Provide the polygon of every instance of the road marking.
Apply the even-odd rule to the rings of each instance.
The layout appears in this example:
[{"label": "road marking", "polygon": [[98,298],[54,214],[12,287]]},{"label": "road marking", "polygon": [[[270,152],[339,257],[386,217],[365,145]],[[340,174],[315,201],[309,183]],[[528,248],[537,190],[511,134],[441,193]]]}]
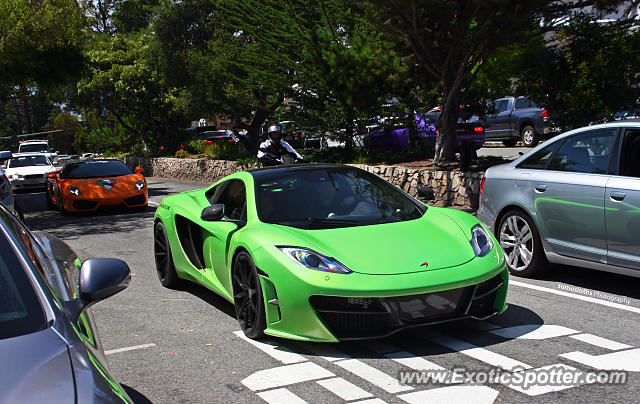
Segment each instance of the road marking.
[{"label": "road marking", "polygon": [[559,355],[562,357],[587,366],[601,370],[616,370],[632,372],[640,372],[640,349],[635,349],[631,350],[621,351],[600,355],[592,355],[578,351],[562,354]]},{"label": "road marking", "polygon": [[614,341],[601,337],[586,333],[584,334],[573,335],[569,337],[593,345],[611,350],[618,350],[632,348],[632,346],[621,343]]},{"label": "road marking", "polygon": [[145,344],[127,347],[110,350],[104,352],[106,356],[107,355],[123,352],[141,349],[145,349],[147,348],[156,346],[156,344],[152,343],[148,343],[150,344]]},{"label": "road marking", "polygon": [[617,303],[603,300],[587,296],[578,295],[573,293],[566,292],[527,283],[517,281],[509,280],[509,285],[513,285],[549,293],[567,297],[575,299],[589,302],[605,306],[640,314],[640,308],[638,308]]},{"label": "road marking", "polygon": [[505,356],[457,339],[452,337],[442,336],[433,338],[430,340],[432,341],[468,356],[494,366],[510,371],[519,371],[532,368],[532,366],[526,364]]},{"label": "road marking", "polygon": [[551,338],[569,335],[579,333],[579,331],[558,325],[545,325],[527,324],[529,325],[524,325],[488,330],[490,333],[509,339],[541,340]]},{"label": "road marking", "polygon": [[425,390],[399,395],[399,398],[411,404],[420,404],[424,403],[437,404],[490,404],[494,402],[500,392],[487,386],[449,386],[445,387]]},{"label": "road marking", "polygon": [[241,383],[251,390],[254,391],[266,390],[278,387],[282,387],[297,383],[316,380],[335,376],[332,372],[312,362],[305,362],[296,364],[289,365],[258,371],[243,379]]},{"label": "road marking", "polygon": [[405,391],[413,390],[413,387],[399,384],[398,380],[377,369],[372,367],[367,364],[356,359],[350,359],[346,360],[334,362],[337,366],[341,367],[346,370],[347,370],[374,385],[392,394],[393,394]]},{"label": "road marking", "polygon": [[280,388],[278,389],[270,390],[265,392],[257,393],[263,400],[270,404],[281,404],[285,403],[290,404],[307,404],[307,402],[301,398],[285,388]]},{"label": "road marking", "polygon": [[148,201],[148,204],[152,206],[157,206],[155,207],[159,206],[159,203],[151,201]]},{"label": "road marking", "polygon": [[[526,389],[520,384],[504,384],[505,386],[530,396],[535,396],[564,390],[582,385],[580,384],[565,384],[561,385],[546,383],[548,384],[544,384],[536,384],[528,385]],[[522,379],[527,381],[527,375],[532,373],[536,374],[542,371],[548,371],[552,373],[554,370],[559,371],[559,368],[563,368],[560,374],[573,373],[584,373],[573,367],[562,364],[555,364],[542,367],[536,369],[532,369],[521,372]],[[531,378],[535,381],[535,375]]]},{"label": "road marking", "polygon": [[370,398],[374,396],[370,393],[353,384],[342,378],[334,378],[330,379],[318,380],[317,383],[344,400],[349,401]]},{"label": "road marking", "polygon": [[351,359],[351,356],[345,353],[327,345],[328,344],[322,344],[314,343],[305,345],[304,348],[308,350],[319,357],[330,362],[334,362],[347,359]]},{"label": "road marking", "polygon": [[359,401],[351,403],[352,404],[387,404],[386,402],[378,398],[374,398],[374,399]]},{"label": "road marking", "polygon": [[307,361],[307,358],[292,351],[288,348],[265,342],[253,340],[246,337],[242,331],[237,331],[233,334],[256,347],[273,358],[285,364],[301,363]]}]

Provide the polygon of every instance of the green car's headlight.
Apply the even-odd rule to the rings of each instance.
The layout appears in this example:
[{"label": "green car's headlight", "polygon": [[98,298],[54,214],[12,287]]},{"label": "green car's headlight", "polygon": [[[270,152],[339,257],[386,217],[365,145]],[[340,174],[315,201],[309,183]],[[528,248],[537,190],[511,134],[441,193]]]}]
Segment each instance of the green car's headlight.
[{"label": "green car's headlight", "polygon": [[309,249],[296,247],[278,246],[281,251],[294,260],[305,267],[310,269],[328,272],[347,274],[353,272],[334,258],[328,257]]},{"label": "green car's headlight", "polygon": [[472,235],[472,239],[470,243],[477,257],[482,257],[488,254],[493,248],[493,243],[489,235],[482,226],[478,224],[474,226],[471,230]]}]

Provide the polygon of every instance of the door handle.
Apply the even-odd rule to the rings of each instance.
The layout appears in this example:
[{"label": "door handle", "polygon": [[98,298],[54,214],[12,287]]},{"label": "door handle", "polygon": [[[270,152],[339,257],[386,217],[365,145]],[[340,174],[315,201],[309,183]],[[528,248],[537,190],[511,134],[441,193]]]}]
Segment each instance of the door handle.
[{"label": "door handle", "polygon": [[617,201],[621,201],[626,197],[626,193],[617,191],[613,191],[615,192],[611,192],[610,195],[611,199]]},{"label": "door handle", "polygon": [[540,192],[544,192],[546,190],[547,186],[546,184],[537,184],[535,187],[536,191]]}]

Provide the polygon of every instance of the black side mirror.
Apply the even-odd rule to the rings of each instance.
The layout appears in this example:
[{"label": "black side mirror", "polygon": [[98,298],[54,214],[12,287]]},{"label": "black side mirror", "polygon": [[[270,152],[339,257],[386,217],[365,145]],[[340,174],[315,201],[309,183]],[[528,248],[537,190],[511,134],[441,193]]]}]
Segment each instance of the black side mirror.
[{"label": "black side mirror", "polygon": [[201,214],[201,219],[204,221],[221,221],[224,216],[224,204],[217,204],[204,208]]},{"label": "black side mirror", "polygon": [[128,285],[131,279],[130,270],[127,264],[122,260],[110,258],[93,258],[84,262],[80,270],[79,283],[78,289],[79,293],[78,298],[67,303],[65,307],[71,321],[77,321],[81,313],[87,308],[97,302],[105,299],[125,289]]},{"label": "black side mirror", "polygon": [[431,188],[427,186],[421,186],[417,188],[419,198],[424,202],[432,201],[436,199],[435,196],[435,191]]}]

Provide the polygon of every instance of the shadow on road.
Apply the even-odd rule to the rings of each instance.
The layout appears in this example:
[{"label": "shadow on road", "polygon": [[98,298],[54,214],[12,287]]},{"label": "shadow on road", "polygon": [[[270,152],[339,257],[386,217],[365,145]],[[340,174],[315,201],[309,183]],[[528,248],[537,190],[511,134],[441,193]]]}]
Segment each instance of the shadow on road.
[{"label": "shadow on road", "polygon": [[152,404],[152,401],[150,400],[144,395],[131,387],[124,384],[121,384],[121,385],[125,391],[129,396],[135,404]]},{"label": "shadow on road", "polygon": [[180,284],[176,289],[182,291],[187,292],[199,298],[230,317],[235,319],[236,315],[234,305],[217,294],[198,284],[186,280],[182,280]]},{"label": "shadow on road", "polygon": [[537,278],[546,281],[553,281],[582,288],[603,292],[608,294],[625,296],[634,299],[640,299],[640,278],[600,271],[568,266],[552,265],[549,271]]}]

